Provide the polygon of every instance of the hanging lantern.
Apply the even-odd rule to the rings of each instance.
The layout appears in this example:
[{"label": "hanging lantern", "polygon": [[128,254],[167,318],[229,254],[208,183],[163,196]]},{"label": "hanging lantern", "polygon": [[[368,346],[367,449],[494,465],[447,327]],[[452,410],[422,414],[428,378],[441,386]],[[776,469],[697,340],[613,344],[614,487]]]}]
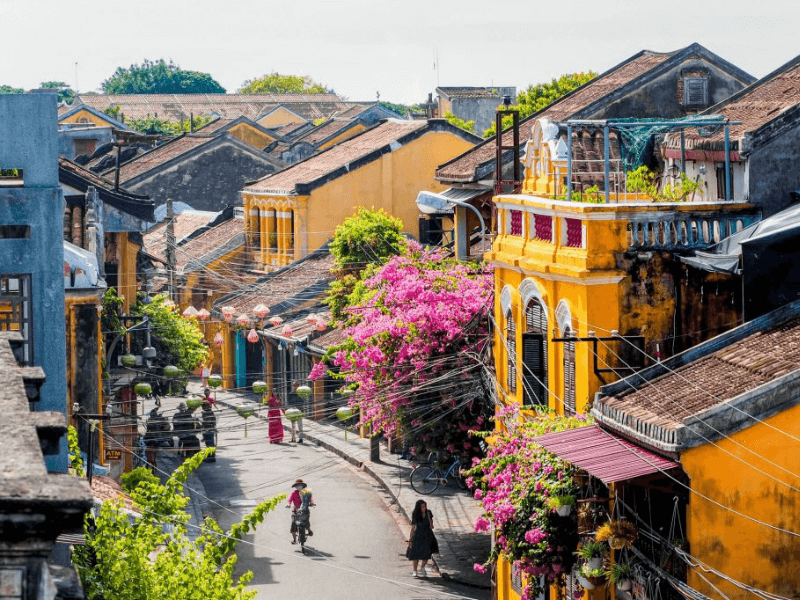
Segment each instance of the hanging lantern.
[{"label": "hanging lantern", "polygon": [[311,314],[307,316],[306,320],[310,323],[316,323],[318,319],[318,316],[315,314]]},{"label": "hanging lantern", "polygon": [[201,308],[197,313],[198,318],[202,321],[206,321],[209,317],[210,316],[210,312],[204,308]]},{"label": "hanging lantern", "polygon": [[195,306],[190,305],[182,312],[183,316],[189,318],[198,316],[198,311],[193,307]]},{"label": "hanging lantern", "polygon": [[327,328],[327,324],[324,320],[324,319],[321,318],[317,320],[315,327],[316,331],[325,331]]},{"label": "hanging lantern", "polygon": [[261,319],[265,318],[268,313],[269,315],[269,308],[263,304],[259,304],[254,307],[252,312],[257,318]]},{"label": "hanging lantern", "polygon": [[221,333],[219,332],[215,335],[214,340],[214,342],[217,347],[222,347],[224,343],[224,339]]},{"label": "hanging lantern", "polygon": [[221,308],[221,312],[226,322],[230,322],[230,321],[235,313],[235,308],[231,306],[225,306]]},{"label": "hanging lantern", "polygon": [[293,333],[293,329],[292,329],[291,325],[287,324],[283,327],[282,332],[282,336],[288,337],[292,337]]},{"label": "hanging lantern", "polygon": [[259,341],[259,337],[255,329],[251,329],[248,334],[247,337],[247,341],[251,343],[255,343]]},{"label": "hanging lantern", "polygon": [[308,398],[312,392],[312,388],[306,385],[300,385],[295,391],[297,395],[304,399]]},{"label": "hanging lantern", "polygon": [[273,316],[275,317],[270,318],[269,322],[275,327],[277,327],[281,324],[283,323],[283,319],[278,316]]},{"label": "hanging lantern", "polygon": [[248,316],[245,314],[240,314],[237,318],[237,322],[238,324],[243,326],[247,326],[250,324],[250,320]]}]

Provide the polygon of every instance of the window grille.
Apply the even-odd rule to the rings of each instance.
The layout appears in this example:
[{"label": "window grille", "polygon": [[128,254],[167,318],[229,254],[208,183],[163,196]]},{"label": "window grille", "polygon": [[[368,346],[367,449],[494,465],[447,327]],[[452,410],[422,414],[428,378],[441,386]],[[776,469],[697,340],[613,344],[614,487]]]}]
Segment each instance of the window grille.
[{"label": "window grille", "polygon": [[[725,191],[726,185],[725,169],[724,165],[716,167],[716,176],[717,198],[723,200],[725,199],[726,195]],[[729,196],[732,201],[734,199],[733,176],[732,168],[731,170],[730,185],[731,187]]]},{"label": "window grille", "polygon": [[708,105],[708,79],[703,77],[684,78],[684,106],[701,107]]},{"label": "window grille", "polygon": [[547,353],[548,349],[547,338],[547,320],[544,308],[538,300],[532,300],[526,307],[525,313],[526,321],[526,332],[523,336],[523,363],[525,367],[523,375],[525,383],[524,388],[524,405],[535,405],[548,406],[548,392]]},{"label": "window grille", "polygon": [[23,339],[23,363],[27,366],[33,365],[33,349],[31,307],[30,275],[0,275],[0,331],[15,331],[20,333]]},{"label": "window grille", "polygon": [[566,246],[579,248],[583,246],[582,222],[578,219],[565,218],[566,226]]},{"label": "window grille", "polygon": [[534,235],[535,239],[551,242],[553,241],[552,234],[552,217],[544,215],[534,214]]},{"label": "window grille", "polygon": [[506,339],[508,352],[507,365],[507,384],[508,392],[512,394],[516,393],[517,366],[516,365],[516,330],[513,317],[510,312],[507,317]]},{"label": "window grille", "polygon": [[511,587],[514,592],[520,595],[522,594],[522,571],[519,562],[512,562],[511,567]]},{"label": "window grille", "polygon": [[523,235],[522,218],[522,212],[518,210],[510,210],[510,235],[519,236]]},{"label": "window grille", "polygon": [[[564,394],[563,398],[565,414],[574,414],[576,411],[576,402],[575,379],[576,370],[575,347],[575,342],[564,342],[564,349],[563,367],[564,375]],[[573,335],[571,329],[567,329],[564,336],[569,338]]]}]

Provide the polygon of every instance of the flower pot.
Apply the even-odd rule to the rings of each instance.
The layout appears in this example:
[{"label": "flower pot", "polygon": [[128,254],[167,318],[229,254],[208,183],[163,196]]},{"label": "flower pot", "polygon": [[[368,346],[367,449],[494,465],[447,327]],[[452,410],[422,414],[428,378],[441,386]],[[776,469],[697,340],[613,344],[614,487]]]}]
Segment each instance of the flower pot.
[{"label": "flower pot", "polygon": [[302,411],[296,408],[291,408],[286,410],[285,417],[290,421],[296,421],[304,417],[304,415]]},{"label": "flower pot", "polygon": [[624,538],[610,537],[609,540],[609,544],[612,549],[616,550],[620,550],[626,547],[626,541]]},{"label": "flower pot", "polygon": [[630,579],[625,579],[618,582],[617,585],[618,590],[623,591],[628,591],[632,588],[632,583]]},{"label": "flower pot", "polygon": [[562,517],[566,517],[570,515],[572,507],[571,505],[562,505],[556,508],[556,510],[557,514]]},{"label": "flower pot", "polygon": [[594,577],[588,577],[587,580],[596,587],[599,586],[603,585],[606,581],[605,577],[601,576],[596,576]]},{"label": "flower pot", "polygon": [[590,590],[595,589],[595,585],[588,579],[580,575],[577,575],[577,578],[582,587],[588,590]]},{"label": "flower pot", "polygon": [[603,567],[603,560],[602,556],[597,558],[592,558],[587,561],[587,567],[591,570],[601,568]]}]

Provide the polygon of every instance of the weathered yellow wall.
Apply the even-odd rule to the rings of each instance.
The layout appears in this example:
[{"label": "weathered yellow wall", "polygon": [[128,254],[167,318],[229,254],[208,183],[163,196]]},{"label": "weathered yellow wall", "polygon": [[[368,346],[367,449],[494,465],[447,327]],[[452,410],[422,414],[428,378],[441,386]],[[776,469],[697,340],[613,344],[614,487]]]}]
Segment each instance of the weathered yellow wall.
[{"label": "weathered yellow wall", "polygon": [[282,107],[280,107],[256,121],[265,128],[279,127],[293,123],[302,123],[307,122],[303,118]]},{"label": "weathered yellow wall", "polygon": [[497,570],[496,574],[497,586],[497,596],[498,600],[520,600],[521,596],[511,588],[511,566],[509,562],[503,558],[499,558],[497,562]]},{"label": "weathered yellow wall", "polygon": [[[683,452],[680,459],[696,493],[691,495],[687,510],[687,531],[691,554],[734,579],[780,596],[793,597],[800,595],[800,538],[756,523],[713,504],[701,495],[759,521],[794,532],[800,531],[800,505],[796,489],[800,487],[800,420],[800,406],[795,406],[716,443],[718,447],[708,444]],[[752,596],[710,574],[703,574],[730,598],[748,598]],[[714,598],[720,597],[690,569],[689,585]],[[755,467],[792,486],[794,490],[758,472]],[[741,446],[770,459],[770,463],[744,450]]]},{"label": "weathered yellow wall", "polygon": [[119,264],[118,265],[118,285],[119,283],[118,295],[125,298],[127,306],[135,303],[137,290],[136,263],[137,254],[139,250],[140,246],[129,241],[127,232],[116,233],[118,237]]},{"label": "weathered yellow wall", "polygon": [[113,121],[102,119],[94,114],[86,110],[80,110],[66,118],[59,119],[59,123],[92,123],[98,126],[118,126]]},{"label": "weathered yellow wall", "polygon": [[246,123],[241,123],[228,130],[231,135],[252,146],[260,150],[277,138],[270,136],[263,132]]},{"label": "weathered yellow wall", "polygon": [[365,126],[359,124],[341,133],[325,143],[320,145],[317,150],[321,151],[327,149],[338,143],[351,138],[360,133],[366,130]]}]

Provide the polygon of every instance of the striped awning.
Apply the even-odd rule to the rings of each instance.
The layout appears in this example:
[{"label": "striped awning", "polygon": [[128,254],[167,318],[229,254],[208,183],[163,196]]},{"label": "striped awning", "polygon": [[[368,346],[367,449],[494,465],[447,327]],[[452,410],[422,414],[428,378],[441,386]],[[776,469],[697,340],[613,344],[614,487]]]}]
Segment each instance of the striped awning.
[{"label": "striped awning", "polygon": [[595,425],[547,434],[533,440],[549,451],[607,484],[615,482],[630,480],[642,476],[678,468],[680,464],[657,455],[613,434],[601,429]]}]

